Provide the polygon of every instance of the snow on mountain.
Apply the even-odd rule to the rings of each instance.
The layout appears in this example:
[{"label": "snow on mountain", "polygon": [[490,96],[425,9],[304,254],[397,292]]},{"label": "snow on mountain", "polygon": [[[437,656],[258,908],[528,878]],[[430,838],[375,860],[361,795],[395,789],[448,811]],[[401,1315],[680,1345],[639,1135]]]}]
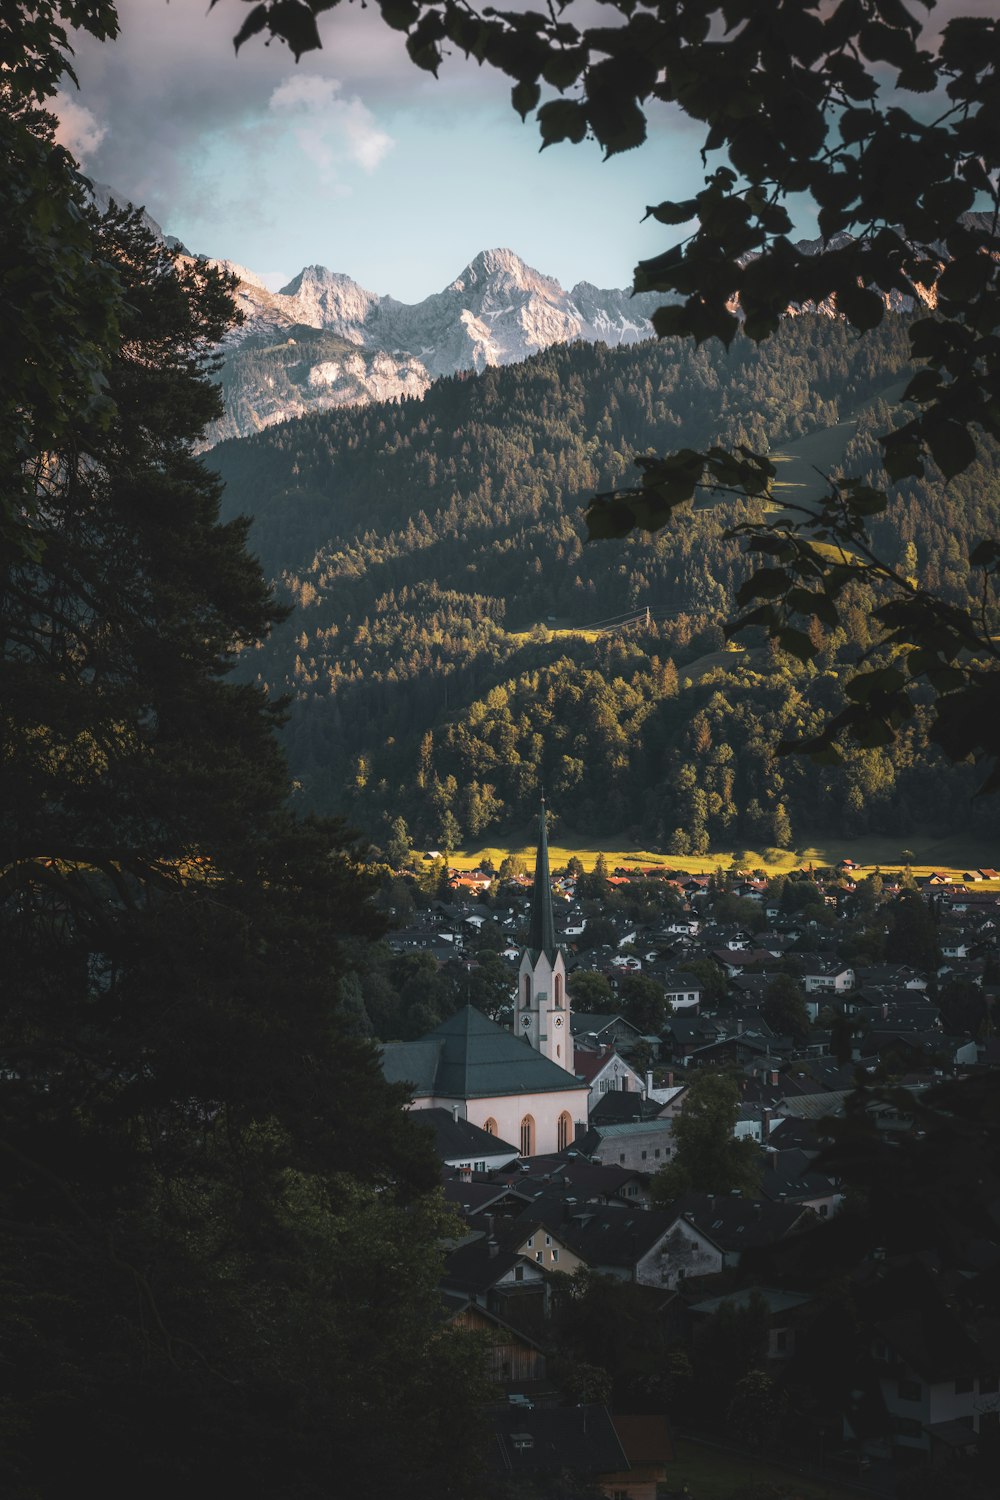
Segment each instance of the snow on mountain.
[{"label": "snow on mountain", "polygon": [[[632,298],[627,291],[600,289],[582,282],[568,294],[557,281],[534,270],[508,248],[481,252],[446,288],[413,305],[368,291],[348,277],[319,266],[306,267],[278,293],[269,292],[258,278],[229,263],[219,262],[241,278],[236,297],[246,321],[225,340],[226,365],[222,381],[227,413],[208,439],[239,435],[312,410],[422,393],[432,379],[458,372],[517,362],[553,344],[580,339],[618,345],[652,336],[648,315],[663,299],[655,294]],[[354,347],[355,355],[330,359],[329,351],[313,350],[307,330],[315,330]],[[279,374],[267,362],[282,366]]]}]

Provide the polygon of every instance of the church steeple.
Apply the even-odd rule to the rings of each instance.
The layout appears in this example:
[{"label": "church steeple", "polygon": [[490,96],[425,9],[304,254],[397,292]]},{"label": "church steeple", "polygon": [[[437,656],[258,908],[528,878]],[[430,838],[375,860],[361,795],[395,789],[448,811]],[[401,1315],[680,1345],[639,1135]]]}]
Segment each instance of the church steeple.
[{"label": "church steeple", "polygon": [[574,1053],[571,1017],[567,992],[564,954],[556,939],[549,864],[545,807],[542,801],[528,940],[521,959],[515,1029],[529,1044],[568,1071],[573,1073]]},{"label": "church steeple", "polygon": [[543,798],[541,806],[539,836],[536,856],[528,944],[534,963],[542,953],[553,963],[557,947],[555,935],[548,853],[546,809]]}]

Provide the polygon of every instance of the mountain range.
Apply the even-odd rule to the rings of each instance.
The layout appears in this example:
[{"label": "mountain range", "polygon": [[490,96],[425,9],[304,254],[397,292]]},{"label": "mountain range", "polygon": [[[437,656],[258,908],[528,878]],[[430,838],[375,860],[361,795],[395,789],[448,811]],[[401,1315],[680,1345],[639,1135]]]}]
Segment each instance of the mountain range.
[{"label": "mountain range", "polygon": [[534,270],[508,248],[480,252],[448,286],[413,305],[369,291],[349,277],[318,265],[307,266],[279,292],[271,292],[252,271],[228,261],[214,262],[237,277],[236,301],[245,320],[225,340],[222,376],[225,416],[208,435],[208,442],[243,435],[305,413],[424,394],[432,381],[441,376],[519,362],[554,344],[581,340],[619,346],[651,337],[650,313],[664,300],[660,294],[637,295],[580,282],[567,293],[557,281]]}]

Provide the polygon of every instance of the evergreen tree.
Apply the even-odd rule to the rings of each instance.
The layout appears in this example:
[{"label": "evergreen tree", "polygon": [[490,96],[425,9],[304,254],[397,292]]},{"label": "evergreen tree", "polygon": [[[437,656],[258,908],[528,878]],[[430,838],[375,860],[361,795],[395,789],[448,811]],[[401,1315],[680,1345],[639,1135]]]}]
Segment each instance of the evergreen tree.
[{"label": "evergreen tree", "polygon": [[[94,252],[119,283],[120,324],[101,421],[82,408],[34,467],[35,505],[19,521],[27,542],[0,564],[1,735],[0,932],[5,958],[5,1006],[0,1026],[0,1140],[6,1165],[0,1202],[5,1431],[0,1486],[11,1497],[58,1496],[94,1472],[108,1497],[214,1491],[299,1499],[328,1494],[331,1473],[353,1491],[369,1485],[435,1496],[463,1489],[478,1357],[465,1340],[438,1332],[436,1165],[337,1000],[345,965],[339,939],[377,933],[368,880],[336,823],[295,823],[284,808],[288,784],[273,732],[281,712],[260,689],[230,680],[234,652],[282,617],[245,545],[246,522],[218,523],[219,483],[190,448],[217,404],[208,355],[232,312],[226,279],[200,262],[175,263],[132,214],[117,212],[88,226]],[[429,1394],[446,1386],[464,1396],[439,1425]]]}]

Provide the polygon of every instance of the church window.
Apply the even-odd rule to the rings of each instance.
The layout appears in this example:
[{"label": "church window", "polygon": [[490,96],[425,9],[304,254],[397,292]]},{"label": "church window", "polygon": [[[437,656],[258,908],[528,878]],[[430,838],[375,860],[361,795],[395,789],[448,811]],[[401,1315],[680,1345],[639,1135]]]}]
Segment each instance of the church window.
[{"label": "church window", "polygon": [[535,1123],[532,1116],[526,1115],[522,1120],[520,1126],[520,1156],[529,1157],[534,1154]]},{"label": "church window", "polygon": [[531,1000],[531,975],[524,975],[524,987],[523,1006],[526,1008],[530,1006]]},{"label": "church window", "polygon": [[488,1117],[484,1123],[483,1129],[487,1133],[493,1136],[498,1136],[498,1126],[496,1120],[492,1117]]},{"label": "church window", "polygon": [[562,996],[562,977],[558,974],[554,976],[554,1003],[556,1008],[561,1008],[563,1003]]},{"label": "church window", "polygon": [[568,1112],[563,1112],[558,1119],[557,1130],[557,1150],[565,1150],[569,1143],[572,1135],[572,1121]]}]

